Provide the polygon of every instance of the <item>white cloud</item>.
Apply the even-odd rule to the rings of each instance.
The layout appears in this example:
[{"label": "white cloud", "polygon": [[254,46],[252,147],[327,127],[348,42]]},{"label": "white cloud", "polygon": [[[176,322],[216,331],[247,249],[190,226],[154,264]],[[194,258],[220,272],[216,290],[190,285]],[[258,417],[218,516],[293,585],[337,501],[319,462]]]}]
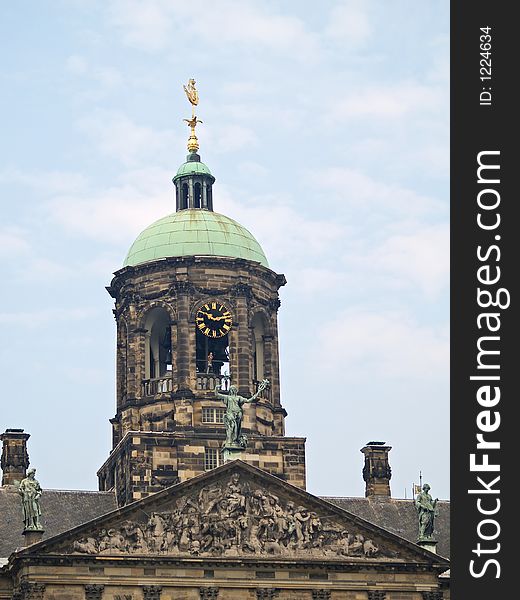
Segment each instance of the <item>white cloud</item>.
[{"label": "white cloud", "polygon": [[434,85],[430,86],[411,81],[404,81],[397,84],[365,87],[350,90],[348,94],[338,99],[330,110],[326,120],[332,121],[365,118],[386,119],[384,120],[399,119],[410,116],[413,114],[444,110],[444,90],[440,87]]},{"label": "white cloud", "polygon": [[388,274],[395,280],[402,280],[412,287],[421,289],[426,296],[433,297],[437,296],[445,289],[449,282],[449,226],[445,224],[425,226],[413,232],[392,236],[386,240],[370,254],[366,262],[367,270],[379,270]]},{"label": "white cloud", "polygon": [[217,3],[209,0],[199,0],[196,9],[191,4],[179,1],[151,0],[144,2],[137,0],[114,0],[109,4],[108,13],[111,22],[121,34],[123,41],[127,44],[147,51],[156,52],[166,49],[176,42],[181,35],[183,40],[199,46],[205,44],[216,47],[229,49],[233,44],[259,47],[279,52],[291,50],[290,57],[312,59],[318,51],[317,37],[307,29],[303,21],[297,17],[269,12],[265,5],[245,0],[222,0]]},{"label": "white cloud", "polygon": [[83,174],[63,171],[30,171],[12,167],[0,171],[0,183],[25,185],[46,193],[60,193],[75,192],[86,187],[87,180]]},{"label": "white cloud", "polygon": [[343,207],[349,206],[354,207],[358,210],[362,209],[369,210],[376,218],[386,215],[398,213],[407,217],[442,214],[446,209],[438,200],[421,194],[397,184],[381,182],[357,170],[346,167],[330,167],[320,170],[319,175],[312,175],[309,179],[320,191],[327,190],[329,194],[328,201],[340,199]]},{"label": "white cloud", "polygon": [[438,328],[431,325],[420,325],[411,318],[399,313],[381,313],[352,309],[344,312],[320,328],[318,351],[314,357],[319,369],[327,373],[334,372],[340,373],[345,380],[359,381],[366,377],[381,379],[391,378],[433,381],[447,377],[449,361],[449,343],[447,327]]},{"label": "white cloud", "polygon": [[17,256],[26,255],[30,250],[30,246],[25,233],[18,229],[11,228],[9,229],[0,230],[0,257],[3,259],[12,259]]},{"label": "white cloud", "polygon": [[126,115],[118,111],[99,110],[79,121],[79,127],[95,144],[104,155],[119,161],[126,166],[134,166],[146,160],[164,160],[165,156],[169,154],[172,148],[180,147],[180,140],[169,130],[158,131],[135,123]]},{"label": "white cloud", "polygon": [[288,199],[272,195],[257,197],[246,202],[242,199],[238,202],[224,186],[218,186],[218,203],[217,210],[233,218],[252,231],[266,252],[269,260],[274,263],[286,264],[293,263],[301,264],[309,255],[314,259],[324,254],[332,248],[334,241],[341,239],[345,235],[346,229],[342,224],[337,222],[333,219],[328,220],[314,216],[308,217],[295,207]]},{"label": "white cloud", "polygon": [[372,27],[368,13],[369,3],[365,0],[345,0],[345,1],[333,7],[329,19],[329,23],[325,30],[325,35],[342,42],[347,45],[358,45],[366,41],[372,35]]},{"label": "white cloud", "polygon": [[209,131],[204,132],[201,138],[201,146],[208,147],[214,152],[218,154],[225,153],[235,153],[239,150],[247,147],[249,148],[257,143],[257,136],[253,129],[240,125],[230,123],[212,127]]}]

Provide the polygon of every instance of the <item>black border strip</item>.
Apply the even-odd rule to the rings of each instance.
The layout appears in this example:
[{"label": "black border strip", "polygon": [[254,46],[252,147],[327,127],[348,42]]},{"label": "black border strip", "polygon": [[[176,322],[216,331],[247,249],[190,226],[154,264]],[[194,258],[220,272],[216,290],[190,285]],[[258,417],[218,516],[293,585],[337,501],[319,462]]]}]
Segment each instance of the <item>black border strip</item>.
[{"label": "black border strip", "polygon": [[[520,529],[520,517],[508,513],[520,509],[520,494],[514,489],[519,478],[520,437],[514,411],[518,396],[517,374],[520,370],[518,307],[518,266],[520,234],[515,214],[520,203],[517,175],[520,171],[516,141],[519,121],[516,94],[520,35],[513,14],[515,2],[468,0],[451,2],[451,281],[451,456],[452,510],[451,553],[452,599],[473,600],[513,597],[515,587],[513,562],[516,556]],[[488,460],[498,471],[470,470],[470,457],[474,453],[476,466]],[[477,433],[488,443],[500,442],[500,449],[477,448]],[[482,169],[478,178],[479,154],[481,163],[499,165],[499,169]],[[500,306],[484,307],[488,298],[497,299]],[[478,224],[478,213],[484,226],[494,226],[500,214],[500,224],[488,230]],[[500,352],[481,354],[479,369],[479,349]],[[494,280],[499,273],[501,278],[494,283],[481,282]],[[495,313],[495,317],[483,317],[483,313]],[[471,375],[488,378],[470,380]],[[479,305],[478,288],[490,293],[481,292]],[[501,400],[496,402],[498,386]],[[500,325],[496,332],[488,329]],[[493,209],[493,198],[499,203]],[[491,48],[487,44],[489,33]]]}]

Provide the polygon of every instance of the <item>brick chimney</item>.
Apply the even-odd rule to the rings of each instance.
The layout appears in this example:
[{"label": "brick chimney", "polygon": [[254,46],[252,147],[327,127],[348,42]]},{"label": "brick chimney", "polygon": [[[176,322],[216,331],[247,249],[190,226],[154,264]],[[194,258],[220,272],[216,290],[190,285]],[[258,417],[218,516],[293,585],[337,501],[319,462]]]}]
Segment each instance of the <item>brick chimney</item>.
[{"label": "brick chimney", "polygon": [[365,496],[368,498],[372,497],[383,498],[391,498],[391,492],[390,488],[391,470],[388,458],[388,453],[393,448],[385,445],[385,442],[371,441],[366,444],[361,450],[365,457],[363,472],[363,478],[366,483]]},{"label": "brick chimney", "polygon": [[18,483],[26,477],[26,471],[29,465],[29,458],[27,450],[27,441],[30,436],[28,433],[24,433],[24,429],[6,429],[6,431],[0,435],[0,439],[2,442],[2,452],[0,464],[2,471],[2,486],[14,485]]}]

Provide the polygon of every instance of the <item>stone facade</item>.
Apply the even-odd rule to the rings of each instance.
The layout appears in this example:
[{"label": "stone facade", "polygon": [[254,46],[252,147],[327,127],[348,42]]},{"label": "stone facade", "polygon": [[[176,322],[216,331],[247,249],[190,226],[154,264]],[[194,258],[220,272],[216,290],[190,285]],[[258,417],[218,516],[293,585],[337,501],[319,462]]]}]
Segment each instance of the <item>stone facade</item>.
[{"label": "stone facade", "polygon": [[446,560],[277,478],[242,462],[235,461],[110,513],[74,529],[13,554],[7,566],[0,570],[0,599],[14,598],[104,600],[165,600],[276,598],[288,600],[321,598],[359,600],[422,600],[426,597],[440,598],[439,575],[449,565]]},{"label": "stone facade", "polygon": [[[117,324],[117,413],[111,421],[113,429],[113,451],[98,473],[100,490],[115,489],[121,505],[141,498],[177,481],[182,481],[204,472],[206,449],[219,452],[225,437],[223,422],[205,423],[203,417],[208,408],[223,411],[223,403],[215,398],[215,385],[237,385],[240,395],[250,397],[255,393],[259,378],[268,378],[270,385],[255,402],[245,406],[242,430],[248,437],[248,445],[239,457],[299,486],[305,487],[305,438],[284,438],[286,413],[280,400],[277,312],[280,304],[278,290],[285,282],[285,277],[248,260],[205,257],[188,257],[168,259],[118,270],[108,290],[115,300],[115,316]],[[228,334],[229,380],[201,365],[195,316],[198,309],[209,303],[222,303],[232,314],[232,326]],[[168,339],[168,349],[160,347],[163,337]],[[161,332],[158,338],[155,332],[158,327]]]}]

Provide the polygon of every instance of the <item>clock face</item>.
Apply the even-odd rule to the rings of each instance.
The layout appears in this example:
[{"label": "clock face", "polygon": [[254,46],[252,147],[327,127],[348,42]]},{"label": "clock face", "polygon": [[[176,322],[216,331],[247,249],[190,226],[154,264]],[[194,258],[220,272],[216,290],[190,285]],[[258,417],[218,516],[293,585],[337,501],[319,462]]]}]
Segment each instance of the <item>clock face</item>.
[{"label": "clock face", "polygon": [[198,329],[205,335],[210,338],[220,338],[224,336],[230,331],[232,323],[232,316],[226,306],[219,302],[208,302],[198,309],[196,316],[196,324]]}]

